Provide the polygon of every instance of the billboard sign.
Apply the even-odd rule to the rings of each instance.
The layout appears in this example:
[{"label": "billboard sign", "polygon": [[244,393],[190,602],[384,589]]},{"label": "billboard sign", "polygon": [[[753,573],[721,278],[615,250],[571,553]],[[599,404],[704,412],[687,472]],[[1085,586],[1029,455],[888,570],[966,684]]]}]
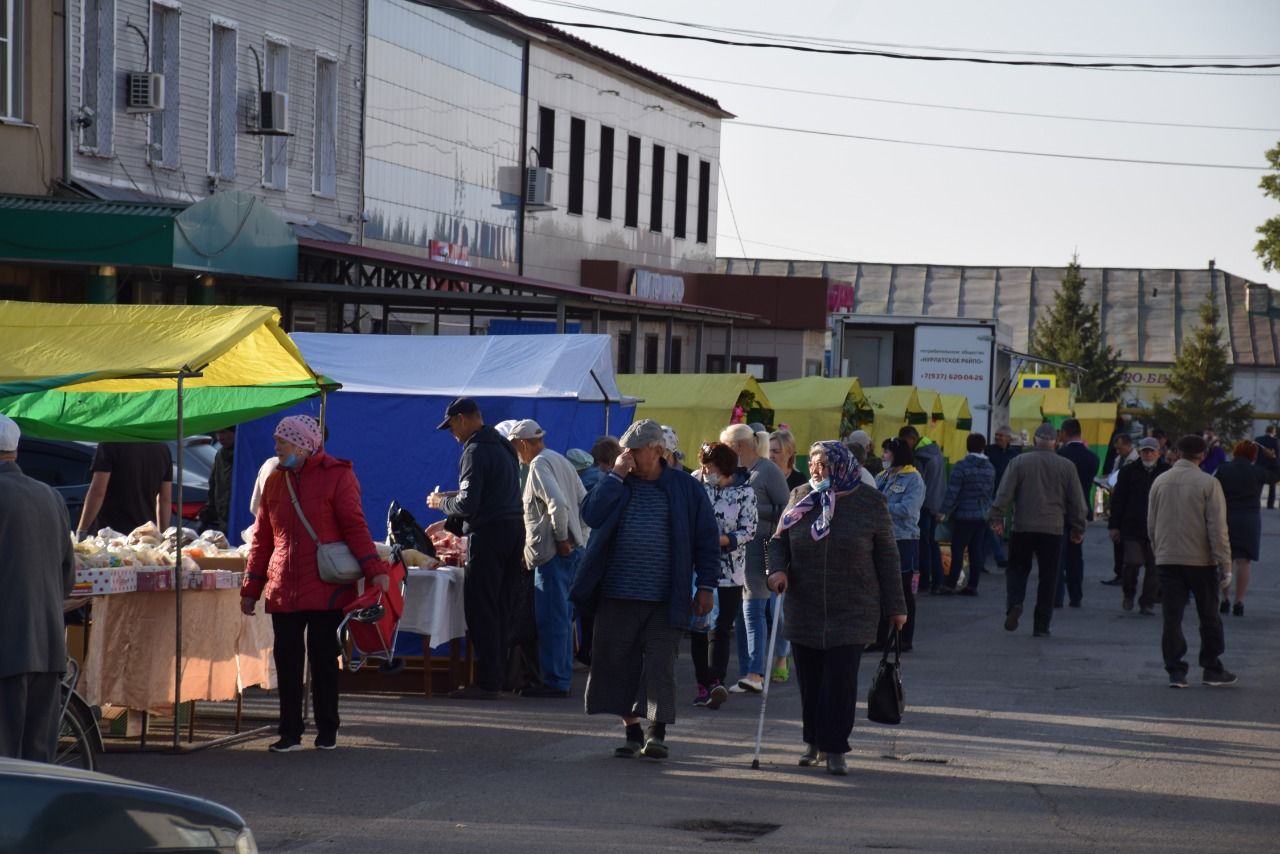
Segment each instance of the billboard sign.
[{"label": "billboard sign", "polygon": [[918,387],[933,389],[941,394],[957,394],[968,398],[974,431],[989,435],[990,409],[994,346],[993,329],[983,326],[945,326],[919,325],[915,331],[913,370],[913,383]]}]

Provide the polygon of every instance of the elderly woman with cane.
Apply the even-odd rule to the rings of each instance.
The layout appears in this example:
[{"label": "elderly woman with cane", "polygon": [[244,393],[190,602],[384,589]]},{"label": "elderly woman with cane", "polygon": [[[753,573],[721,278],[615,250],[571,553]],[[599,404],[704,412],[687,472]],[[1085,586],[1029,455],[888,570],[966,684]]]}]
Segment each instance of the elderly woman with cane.
[{"label": "elderly woman with cane", "polygon": [[794,490],[770,544],[769,588],[785,595],[784,630],[791,643],[802,702],[803,733],[806,749],[798,764],[813,767],[825,760],[829,774],[847,775],[845,758],[854,721],[858,668],[864,646],[874,641],[882,612],[900,629],[907,619],[900,577],[898,548],[884,495],[861,483],[858,466],[842,442],[828,441],[813,444],[809,456],[810,481]]}]

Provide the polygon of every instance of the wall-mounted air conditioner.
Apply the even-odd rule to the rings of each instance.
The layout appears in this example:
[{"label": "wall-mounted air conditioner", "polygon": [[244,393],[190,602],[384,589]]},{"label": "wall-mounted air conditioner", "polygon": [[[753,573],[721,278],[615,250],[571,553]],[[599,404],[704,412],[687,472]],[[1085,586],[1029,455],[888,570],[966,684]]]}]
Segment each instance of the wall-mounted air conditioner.
[{"label": "wall-mounted air conditioner", "polygon": [[265,135],[288,135],[288,93],[269,91],[261,91],[258,118],[258,132]]},{"label": "wall-mounted air conditioner", "polygon": [[551,209],[551,184],[552,174],[549,167],[527,167],[526,176],[524,198],[527,209]]},{"label": "wall-mounted air conditioner", "polygon": [[126,113],[149,113],[163,110],[165,79],[163,74],[146,72],[130,72],[127,76],[127,90]]}]

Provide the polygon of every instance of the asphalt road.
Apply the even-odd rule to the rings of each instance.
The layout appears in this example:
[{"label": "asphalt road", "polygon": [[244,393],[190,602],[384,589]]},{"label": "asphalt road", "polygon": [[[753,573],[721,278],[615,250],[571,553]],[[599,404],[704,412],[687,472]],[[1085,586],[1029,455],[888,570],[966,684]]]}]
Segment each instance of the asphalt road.
[{"label": "asphalt road", "polygon": [[[189,755],[107,755],[102,770],[211,798],[235,808],[248,820],[264,850],[334,852],[506,851],[684,851],[701,846],[796,851],[898,850],[959,852],[1098,851],[1152,852],[1275,851],[1280,830],[1280,513],[1264,513],[1263,555],[1244,618],[1226,617],[1227,666],[1241,676],[1235,688],[1200,686],[1194,615],[1187,616],[1192,688],[1170,691],[1160,657],[1160,618],[1121,612],[1119,589],[1098,584],[1111,574],[1111,550],[1100,522],[1087,533],[1084,607],[1056,611],[1050,639],[1032,639],[1029,612],[1018,633],[1003,631],[1003,575],[987,574],[979,597],[921,597],[915,651],[903,659],[909,713],[898,728],[868,723],[860,705],[846,779],[796,765],[800,750],[799,701],[793,682],[771,690],[760,771],[749,768],[760,700],[736,695],[718,712],[688,707],[667,734],[673,757],[663,762],[612,759],[622,731],[612,720],[582,714],[583,673],[576,677],[573,700],[506,699],[492,704],[386,696],[344,697],[339,749],[276,755],[266,752],[267,739]],[[692,666],[682,650],[681,691],[693,699]],[[867,655],[861,669],[863,693],[876,663]]]}]

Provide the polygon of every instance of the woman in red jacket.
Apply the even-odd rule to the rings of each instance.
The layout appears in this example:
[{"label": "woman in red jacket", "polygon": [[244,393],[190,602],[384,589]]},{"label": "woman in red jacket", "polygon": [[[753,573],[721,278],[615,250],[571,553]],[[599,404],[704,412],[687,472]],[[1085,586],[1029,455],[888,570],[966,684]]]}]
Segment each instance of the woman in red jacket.
[{"label": "woman in red jacket", "polygon": [[242,591],[242,611],[249,616],[265,591],[267,611],[272,617],[280,709],[279,740],[269,746],[274,753],[301,749],[304,644],[309,660],[318,749],[334,749],[338,726],[338,646],[336,634],[344,603],[354,595],[354,585],[331,584],[321,580],[317,564],[317,543],[308,532],[295,509],[289,486],[295,491],[303,513],[321,543],[345,542],[361,565],[366,579],[385,590],[390,586],[386,566],[378,557],[361,508],[360,488],[350,462],[331,457],[321,449],[321,429],[315,419],[301,415],[284,418],[275,431],[275,445],[280,464],[265,483]]}]

